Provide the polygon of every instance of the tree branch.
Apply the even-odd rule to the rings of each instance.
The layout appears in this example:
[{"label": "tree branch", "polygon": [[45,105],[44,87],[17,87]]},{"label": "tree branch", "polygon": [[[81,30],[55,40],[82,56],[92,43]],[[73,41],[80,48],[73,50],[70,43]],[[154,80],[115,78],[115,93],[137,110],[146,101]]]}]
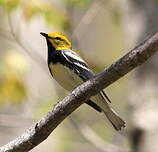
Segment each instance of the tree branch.
[{"label": "tree branch", "polygon": [[122,77],[129,72],[138,66],[142,64],[150,57],[155,53],[158,51],[158,33],[156,33],[156,34],[132,50],[113,64],[108,68],[83,84],[79,86],[60,102],[54,106],[53,110],[49,111],[48,114],[33,126],[26,132],[17,138],[0,148],[0,152],[24,152],[28,151],[32,149],[46,139],[55,128],[69,115],[82,104],[92,96],[98,93],[98,92],[111,84]]}]

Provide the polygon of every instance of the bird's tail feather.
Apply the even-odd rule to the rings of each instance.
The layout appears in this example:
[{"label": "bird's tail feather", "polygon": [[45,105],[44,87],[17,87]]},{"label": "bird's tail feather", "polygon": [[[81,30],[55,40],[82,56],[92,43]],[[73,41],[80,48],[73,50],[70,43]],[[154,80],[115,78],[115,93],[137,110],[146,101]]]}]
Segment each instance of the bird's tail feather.
[{"label": "bird's tail feather", "polygon": [[109,104],[106,100],[106,99],[103,94],[99,93],[101,94],[95,95],[97,96],[92,97],[92,101],[94,102],[101,108],[103,113],[104,113],[107,118],[111,123],[116,130],[121,130],[122,127],[125,127],[125,123],[123,119],[111,108]]},{"label": "bird's tail feather", "polygon": [[125,123],[123,119],[122,121],[122,117],[121,119],[120,116],[111,108],[110,107],[108,111],[103,111],[106,116],[116,130],[121,130],[122,127],[125,127]]}]

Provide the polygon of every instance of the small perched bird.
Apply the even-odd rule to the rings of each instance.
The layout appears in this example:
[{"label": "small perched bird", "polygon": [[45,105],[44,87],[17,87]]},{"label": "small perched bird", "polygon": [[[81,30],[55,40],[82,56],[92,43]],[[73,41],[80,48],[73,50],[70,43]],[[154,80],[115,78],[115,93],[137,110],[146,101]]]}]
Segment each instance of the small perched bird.
[{"label": "small perched bird", "polygon": [[[71,91],[79,85],[86,81],[94,76],[94,74],[89,67],[86,62],[73,51],[72,50],[71,44],[69,40],[62,34],[58,32],[52,32],[47,34],[41,32],[40,34],[44,36],[46,38],[48,49],[48,64],[49,70],[54,79],[65,89],[68,91]],[[99,112],[103,112],[108,119],[116,130],[121,130],[122,127],[125,127],[125,123],[119,116],[110,106],[108,102],[111,102],[108,97],[104,92],[105,91],[101,91],[100,93],[93,97],[88,101],[86,103],[93,108]]]}]

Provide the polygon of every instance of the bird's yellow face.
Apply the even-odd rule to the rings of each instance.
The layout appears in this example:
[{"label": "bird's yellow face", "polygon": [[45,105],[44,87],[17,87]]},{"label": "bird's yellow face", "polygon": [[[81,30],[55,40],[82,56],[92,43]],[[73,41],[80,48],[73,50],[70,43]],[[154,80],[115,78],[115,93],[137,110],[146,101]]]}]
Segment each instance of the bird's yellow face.
[{"label": "bird's yellow face", "polygon": [[41,33],[45,38],[46,36],[46,38],[52,45],[56,50],[71,49],[71,44],[69,40],[62,34],[58,32],[50,32],[52,33],[44,34],[46,33]]}]

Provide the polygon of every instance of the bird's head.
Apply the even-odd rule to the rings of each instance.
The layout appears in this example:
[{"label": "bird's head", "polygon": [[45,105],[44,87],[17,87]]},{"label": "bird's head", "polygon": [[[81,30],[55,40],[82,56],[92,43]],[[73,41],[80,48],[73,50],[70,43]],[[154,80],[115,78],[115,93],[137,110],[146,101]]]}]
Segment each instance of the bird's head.
[{"label": "bird's head", "polygon": [[52,32],[47,34],[42,32],[40,34],[46,38],[47,39],[47,43],[48,41],[52,46],[52,47],[56,48],[54,49],[56,50],[71,49],[71,45],[70,41],[66,38],[67,37],[62,34],[58,32]]}]

